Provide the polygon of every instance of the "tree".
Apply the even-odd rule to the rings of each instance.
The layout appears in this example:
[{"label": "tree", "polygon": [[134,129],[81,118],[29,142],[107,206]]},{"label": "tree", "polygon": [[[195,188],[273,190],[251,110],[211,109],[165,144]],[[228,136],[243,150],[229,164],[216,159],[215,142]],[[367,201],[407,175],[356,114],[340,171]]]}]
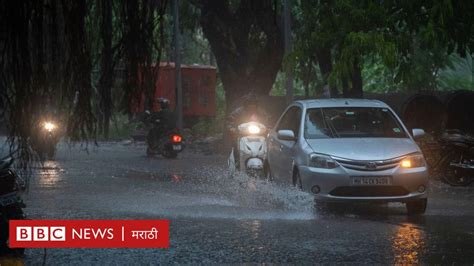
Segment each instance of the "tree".
[{"label": "tree", "polygon": [[[66,133],[68,139],[74,141],[87,141],[96,138],[97,121],[92,108],[94,101],[91,75],[93,67],[98,63],[101,74],[99,80],[100,96],[104,123],[102,129],[107,136],[108,130],[108,122],[112,114],[112,89],[114,66],[117,61],[132,62],[136,70],[131,76],[133,80],[138,81],[138,65],[150,66],[159,56],[163,38],[156,38],[163,30],[163,15],[166,9],[166,1],[143,0],[139,1],[102,1],[98,2],[83,0],[43,0],[33,1],[20,0],[16,1],[0,1],[0,73],[0,99],[1,113],[7,124],[12,153],[15,150],[25,166],[35,156],[30,147],[30,137],[35,134],[42,114],[46,107],[53,107],[57,112],[57,120]],[[146,87],[148,98],[154,88],[154,80],[143,77],[138,87],[129,87],[128,96],[135,91]],[[114,12],[114,4],[122,10],[123,17]],[[92,10],[101,11],[91,15]],[[115,33],[114,28],[120,29]],[[147,70],[152,68],[143,67]]]},{"label": "tree", "polygon": [[114,74],[114,69],[113,56],[114,56],[112,44],[112,35],[113,31],[112,26],[112,2],[109,0],[101,0],[100,3],[101,18],[100,29],[102,44],[102,48],[100,65],[101,73],[99,82],[100,100],[100,117],[99,129],[106,139],[109,137],[109,128],[112,111],[112,89]]},{"label": "tree", "polygon": [[435,73],[447,63],[447,55],[455,51],[462,55],[474,48],[473,21],[469,18],[474,10],[474,2],[466,0],[456,1],[448,0],[438,1],[434,0],[428,1],[365,1],[343,0],[336,1],[324,0],[316,1],[302,0],[297,2],[294,9],[296,42],[293,63],[294,67],[304,67],[309,59],[318,64],[323,77],[330,83],[333,96],[338,94],[341,87],[344,97],[363,97],[363,83],[362,76],[365,61],[375,59],[381,62],[396,74],[397,82],[403,83],[405,87],[415,89],[432,89],[434,85]]},{"label": "tree", "polygon": [[229,1],[198,0],[194,2],[200,11],[200,24],[215,56],[226,95],[227,109],[232,108],[240,97],[252,91],[258,95],[268,94],[271,89],[277,73],[281,66],[284,51],[279,8],[276,1],[265,0],[255,1],[251,0]]},{"label": "tree", "polygon": [[[154,99],[155,80],[157,79],[159,64],[164,45],[163,26],[164,21],[163,19],[167,6],[168,1],[141,0],[139,1],[123,1],[121,14],[123,23],[122,38],[121,44],[124,55],[124,60],[127,71],[126,81],[124,85],[124,95],[122,103],[122,109],[129,111],[130,105],[138,104],[141,100],[142,95],[145,95],[145,106],[150,109]],[[157,67],[153,66],[157,63]]]},{"label": "tree", "polygon": [[314,64],[318,64],[325,83],[330,85],[331,95],[336,98],[341,90],[345,97],[363,97],[362,82],[362,65],[365,55],[378,54],[388,64],[393,64],[393,58],[397,53],[395,46],[396,41],[391,34],[390,23],[392,23],[388,14],[387,5],[376,1],[356,1],[346,0],[336,1],[324,0],[318,1],[302,0],[294,8],[296,42],[295,47],[295,54],[299,59],[293,60],[305,62],[310,58]]}]

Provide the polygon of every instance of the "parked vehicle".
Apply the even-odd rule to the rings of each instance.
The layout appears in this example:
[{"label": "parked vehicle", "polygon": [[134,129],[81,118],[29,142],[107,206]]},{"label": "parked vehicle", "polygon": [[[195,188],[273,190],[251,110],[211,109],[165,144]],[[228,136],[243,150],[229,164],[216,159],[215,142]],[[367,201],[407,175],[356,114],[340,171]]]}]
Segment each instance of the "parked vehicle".
[{"label": "parked vehicle", "polygon": [[455,130],[447,131],[442,135],[440,140],[442,147],[442,156],[440,164],[441,179],[445,182],[453,186],[466,186],[470,184],[474,181],[474,137],[467,135]]},{"label": "parked vehicle", "polygon": [[33,149],[37,152],[41,160],[48,159],[54,159],[56,151],[56,146],[60,138],[58,124],[52,121],[42,121],[37,128],[37,132],[33,135],[32,140],[32,145]]},{"label": "parked vehicle", "polygon": [[237,146],[238,150],[232,150],[228,160],[228,164],[231,172],[238,171],[244,172],[252,176],[263,177],[264,162],[266,154],[266,139],[265,135],[267,131],[266,127],[262,124],[257,122],[249,122],[238,125],[238,130],[239,136],[237,139]]},{"label": "parked vehicle", "polygon": [[21,198],[20,194],[24,189],[25,185],[21,178],[10,168],[14,160],[10,157],[0,159],[0,220],[0,255],[22,255],[24,250],[22,249],[10,249],[8,245],[9,235],[9,221],[23,219],[25,218],[23,212],[24,205]]},{"label": "parked vehicle", "polygon": [[276,127],[270,131],[267,142],[266,176],[277,181],[290,183],[298,188],[312,193],[318,202],[356,202],[360,201],[379,202],[405,202],[409,214],[421,214],[425,212],[427,204],[428,171],[425,160],[414,139],[424,134],[422,129],[413,129],[411,136],[400,119],[389,106],[380,101],[359,99],[324,99],[320,100],[308,100],[295,102],[288,107],[278,121]]}]

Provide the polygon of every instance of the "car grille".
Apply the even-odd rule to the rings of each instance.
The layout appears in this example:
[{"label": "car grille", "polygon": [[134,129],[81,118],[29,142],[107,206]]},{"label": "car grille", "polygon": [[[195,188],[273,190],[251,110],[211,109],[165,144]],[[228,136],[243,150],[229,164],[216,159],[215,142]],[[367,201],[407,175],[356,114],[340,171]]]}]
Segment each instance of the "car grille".
[{"label": "car grille", "polygon": [[410,193],[404,188],[400,186],[355,186],[349,187],[348,185],[344,187],[339,187],[331,191],[329,194],[333,196],[346,197],[374,197],[395,196],[404,196]]},{"label": "car grille", "polygon": [[341,165],[345,168],[354,170],[363,171],[378,171],[390,169],[394,168],[399,165],[400,161],[404,158],[402,157],[398,157],[400,158],[396,158],[387,160],[367,161],[363,161],[353,160],[341,158],[332,158],[335,160]]}]

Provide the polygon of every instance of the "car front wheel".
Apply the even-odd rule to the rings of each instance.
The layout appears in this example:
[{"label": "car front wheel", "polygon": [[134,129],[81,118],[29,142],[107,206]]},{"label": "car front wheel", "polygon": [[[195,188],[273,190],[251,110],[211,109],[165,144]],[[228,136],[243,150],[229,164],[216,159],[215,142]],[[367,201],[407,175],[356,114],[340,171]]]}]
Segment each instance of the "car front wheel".
[{"label": "car front wheel", "polygon": [[302,189],[302,184],[301,177],[298,171],[295,171],[293,179],[293,184],[298,190],[302,190],[303,188]]},{"label": "car front wheel", "polygon": [[266,161],[264,165],[264,175],[265,179],[269,181],[273,181],[273,176],[268,161]]},{"label": "car front wheel", "polygon": [[425,198],[423,199],[419,199],[407,202],[406,201],[406,206],[408,214],[409,215],[420,215],[425,213],[427,205],[427,199]]}]

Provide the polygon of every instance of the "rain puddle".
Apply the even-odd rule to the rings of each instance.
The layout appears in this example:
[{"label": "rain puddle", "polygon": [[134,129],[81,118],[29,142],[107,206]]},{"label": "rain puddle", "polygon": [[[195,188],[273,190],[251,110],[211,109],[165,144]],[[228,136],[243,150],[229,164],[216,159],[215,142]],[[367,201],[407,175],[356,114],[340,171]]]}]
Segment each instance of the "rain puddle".
[{"label": "rain puddle", "polygon": [[[154,185],[148,184],[146,191],[140,186],[135,188],[134,195],[139,195],[119,207],[123,210],[145,212],[149,214],[170,217],[252,219],[287,219],[306,220],[315,218],[313,197],[307,193],[302,192],[289,185],[279,184],[258,179],[242,174],[232,176],[225,170],[217,168],[213,169],[207,168],[206,170],[192,171],[196,174],[186,176],[172,174],[160,179],[162,181],[168,178],[168,182],[159,182],[157,188],[153,189]],[[121,201],[114,200],[115,207]]]}]

